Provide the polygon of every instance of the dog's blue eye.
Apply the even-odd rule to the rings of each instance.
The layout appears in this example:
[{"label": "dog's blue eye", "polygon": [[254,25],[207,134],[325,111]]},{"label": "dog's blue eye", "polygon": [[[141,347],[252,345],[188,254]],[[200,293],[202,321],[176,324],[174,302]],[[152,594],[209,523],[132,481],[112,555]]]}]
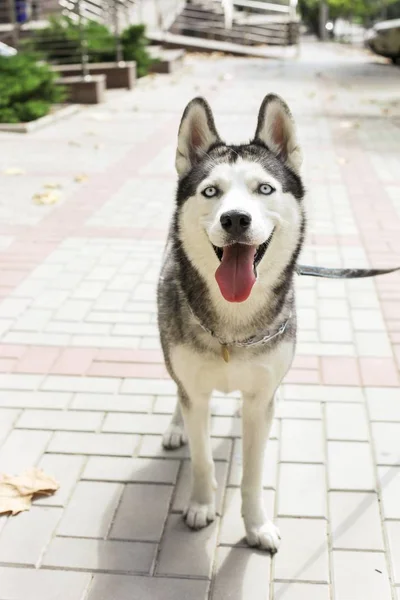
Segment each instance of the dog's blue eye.
[{"label": "dog's blue eye", "polygon": [[258,189],[259,194],[268,195],[272,194],[275,190],[274,189],[271,185],[267,184],[261,184]]},{"label": "dog's blue eye", "polygon": [[207,197],[207,198],[211,198],[217,195],[218,191],[216,187],[212,186],[210,186],[206,188],[202,191],[203,195]]}]

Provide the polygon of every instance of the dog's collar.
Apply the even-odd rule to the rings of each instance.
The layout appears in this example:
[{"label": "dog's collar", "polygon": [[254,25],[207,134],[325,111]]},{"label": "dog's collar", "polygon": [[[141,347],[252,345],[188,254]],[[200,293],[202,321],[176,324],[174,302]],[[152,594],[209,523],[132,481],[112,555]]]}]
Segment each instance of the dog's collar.
[{"label": "dog's collar", "polygon": [[197,323],[203,330],[214,338],[221,346],[221,353],[225,362],[229,362],[229,347],[239,347],[243,348],[260,346],[268,343],[285,332],[287,326],[292,316],[292,311],[286,320],[275,330],[269,330],[261,336],[256,335],[243,340],[227,342],[218,336],[210,329],[206,327],[194,313],[188,302],[189,310]]}]

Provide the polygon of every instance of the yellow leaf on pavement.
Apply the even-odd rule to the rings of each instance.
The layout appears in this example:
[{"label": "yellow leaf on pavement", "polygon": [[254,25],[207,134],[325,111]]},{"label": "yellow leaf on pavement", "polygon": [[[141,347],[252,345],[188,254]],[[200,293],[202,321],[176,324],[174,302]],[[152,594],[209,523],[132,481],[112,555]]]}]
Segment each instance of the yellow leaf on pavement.
[{"label": "yellow leaf on pavement", "polygon": [[25,170],[17,167],[10,167],[3,170],[3,174],[13,176],[17,175],[21,175],[25,173]]},{"label": "yellow leaf on pavement", "polygon": [[89,177],[85,174],[82,174],[75,176],[74,181],[80,183],[86,181],[88,178]]},{"label": "yellow leaf on pavement", "polygon": [[43,205],[49,205],[54,204],[59,201],[60,195],[60,194],[54,191],[49,191],[45,192],[37,193],[33,196],[33,199],[36,204]]},{"label": "yellow leaf on pavement", "polygon": [[15,515],[23,511],[29,510],[32,500],[36,494],[45,495],[51,494],[59,489],[59,483],[52,477],[47,475],[39,469],[35,468],[31,468],[18,476],[11,476],[4,474],[0,474],[0,514],[9,513]]}]

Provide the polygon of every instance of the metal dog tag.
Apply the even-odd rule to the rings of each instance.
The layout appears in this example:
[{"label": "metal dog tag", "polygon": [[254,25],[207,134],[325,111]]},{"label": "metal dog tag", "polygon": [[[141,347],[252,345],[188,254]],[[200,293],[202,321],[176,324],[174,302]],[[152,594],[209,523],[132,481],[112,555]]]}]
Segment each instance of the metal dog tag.
[{"label": "metal dog tag", "polygon": [[227,345],[221,345],[221,352],[223,360],[227,363],[229,362],[230,358],[229,350],[228,349]]}]

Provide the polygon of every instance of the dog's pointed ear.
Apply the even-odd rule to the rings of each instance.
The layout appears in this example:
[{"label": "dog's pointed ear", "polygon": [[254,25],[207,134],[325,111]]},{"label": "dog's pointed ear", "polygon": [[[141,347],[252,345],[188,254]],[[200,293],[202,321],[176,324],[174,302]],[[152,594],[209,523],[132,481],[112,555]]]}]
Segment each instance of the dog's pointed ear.
[{"label": "dog's pointed ear", "polygon": [[211,109],[205,99],[199,97],[192,100],[187,106],[183,114],[179,130],[175,164],[179,177],[183,177],[204,155],[211,146],[220,140],[219,136],[216,129]]},{"label": "dog's pointed ear", "polygon": [[299,173],[302,161],[302,156],[297,141],[295,125],[292,115],[286,103],[278,96],[274,94],[269,94],[264,99],[260,108],[257,127],[254,140],[264,144],[284,163],[297,173]]}]

